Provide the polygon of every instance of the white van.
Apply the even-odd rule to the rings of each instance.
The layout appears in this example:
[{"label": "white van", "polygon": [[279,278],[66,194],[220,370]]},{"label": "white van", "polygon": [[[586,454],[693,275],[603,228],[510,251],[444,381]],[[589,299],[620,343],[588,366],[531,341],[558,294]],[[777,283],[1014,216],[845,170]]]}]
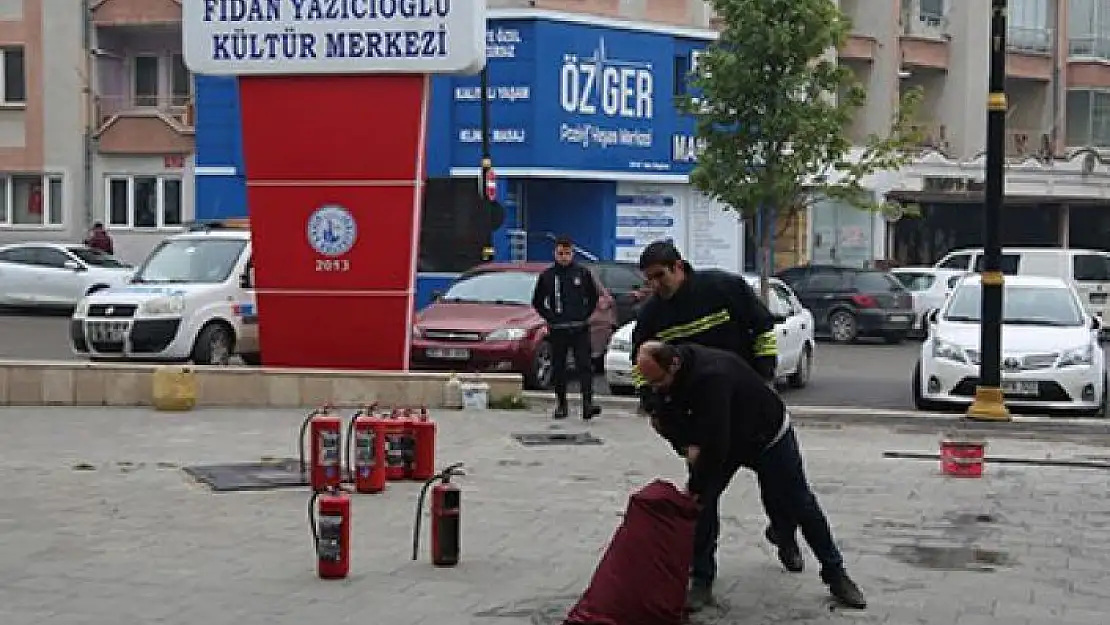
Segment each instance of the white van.
[{"label": "white van", "polygon": [[190,231],[168,237],[159,244],[139,267],[129,285],[96,292],[80,300],[69,323],[71,344],[75,352],[99,360],[191,361],[198,364],[225,364],[236,353],[248,364],[259,364],[258,320],[253,282],[250,234],[245,222],[237,221],[197,225]]},{"label": "white van", "polygon": [[[1090,313],[1102,319],[1110,320],[1110,252],[1082,249],[1040,248],[1013,248],[1007,247],[1002,249],[1001,268],[1004,275],[1027,275],[1057,277],[1072,282]],[[939,269],[981,272],[984,260],[983,248],[969,248],[951,252],[934,265]]]}]

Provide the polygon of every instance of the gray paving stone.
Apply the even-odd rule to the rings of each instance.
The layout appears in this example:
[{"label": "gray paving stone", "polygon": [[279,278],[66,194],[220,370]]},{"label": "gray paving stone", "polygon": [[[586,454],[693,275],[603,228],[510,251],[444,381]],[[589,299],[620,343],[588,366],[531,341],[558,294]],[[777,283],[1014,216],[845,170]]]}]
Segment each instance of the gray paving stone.
[{"label": "gray paving stone", "polygon": [[[562,448],[525,448],[509,438],[512,432],[544,430],[551,425],[543,414],[531,412],[434,414],[440,426],[439,464],[465,461],[462,564],[452,570],[431,567],[424,543],[417,563],[410,560],[416,484],[391,484],[386,494],[355,498],[352,576],[336,583],[317,580],[305,515],[308,494],[300,490],[214,494],[185,477],[180,466],[296,455],[294,436],[302,414],[248,409],[168,414],[116,409],[0,409],[0,621],[5,625],[101,625],[107,623],[186,625],[279,625],[309,622],[460,625],[558,624],[587,582],[632,492],[655,477],[682,480],[683,464],[640,418],[603,418],[588,427],[605,445]],[[799,428],[810,477],[833,524],[850,570],[872,601],[864,613],[832,609],[808,551],[806,574],[785,574],[762,537],[764,517],[752,475],[739,475],[722,503],[720,608],[695,617],[695,625],[760,623],[930,625],[1103,624],[1110,605],[1110,503],[1107,471],[1013,465],[989,466],[982,480],[943,478],[937,462],[883,459],[886,450],[936,452],[940,429],[824,424]],[[1025,435],[990,438],[990,453],[1031,458],[1107,456],[1106,440]],[[1002,561],[976,572],[958,562],[976,550],[994,552]],[[584,429],[572,420],[565,430]]]}]

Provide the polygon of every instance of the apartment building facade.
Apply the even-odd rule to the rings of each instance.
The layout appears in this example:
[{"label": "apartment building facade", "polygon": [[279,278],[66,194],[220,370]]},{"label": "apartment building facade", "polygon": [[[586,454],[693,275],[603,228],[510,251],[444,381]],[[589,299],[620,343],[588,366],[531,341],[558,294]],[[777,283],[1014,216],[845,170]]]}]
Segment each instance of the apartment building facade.
[{"label": "apartment building facade", "polygon": [[[854,19],[853,36],[839,57],[869,89],[869,101],[851,130],[856,140],[882,129],[899,94],[912,87],[923,87],[926,99],[919,117],[925,137],[917,162],[898,173],[885,193],[889,199],[915,203],[923,214],[887,226],[887,256],[903,264],[931,263],[954,247],[980,245],[985,155],[986,113],[989,67],[990,0],[842,0],[842,9]],[[1110,247],[1110,88],[1110,3],[1106,0],[1009,0],[1007,47],[1006,209],[1004,213],[1003,242],[1010,245],[1064,245],[1100,248]],[[826,250],[814,249],[815,261],[832,256]]]},{"label": "apartment building facade", "polygon": [[16,241],[80,242],[93,222],[104,222],[115,240],[117,255],[136,263],[166,234],[192,219],[193,157],[192,80],[181,59],[181,0],[0,0],[0,244]]}]

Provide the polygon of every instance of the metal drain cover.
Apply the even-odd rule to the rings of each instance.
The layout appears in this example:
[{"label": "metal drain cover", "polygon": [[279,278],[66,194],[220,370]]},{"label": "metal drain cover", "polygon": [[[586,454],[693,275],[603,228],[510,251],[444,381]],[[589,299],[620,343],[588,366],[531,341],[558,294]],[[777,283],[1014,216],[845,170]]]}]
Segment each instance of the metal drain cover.
[{"label": "metal drain cover", "polygon": [[299,460],[294,459],[281,458],[268,461],[183,467],[184,472],[216,492],[254,491],[307,486],[307,481],[301,476]]},{"label": "metal drain cover", "polygon": [[514,439],[525,446],[583,445],[603,445],[603,440],[594,436],[588,432],[539,432],[537,433],[517,433],[512,435]]}]

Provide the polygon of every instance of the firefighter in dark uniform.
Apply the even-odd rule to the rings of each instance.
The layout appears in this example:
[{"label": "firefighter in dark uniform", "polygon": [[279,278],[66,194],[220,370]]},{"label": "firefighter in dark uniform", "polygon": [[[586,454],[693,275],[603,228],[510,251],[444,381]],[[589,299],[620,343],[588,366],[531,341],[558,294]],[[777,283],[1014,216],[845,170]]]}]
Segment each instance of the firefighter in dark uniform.
[{"label": "firefighter in dark uniform", "polygon": [[[691,343],[733,352],[744,360],[770,384],[774,381],[777,362],[777,345],[774,317],[742,276],[718,270],[695,271],[670,241],[655,241],[644,248],[638,263],[654,293],[639,310],[632,338],[632,355],[634,363],[639,346],[649,340],[658,340],[674,344]],[[767,509],[770,524],[764,535],[776,548],[780,562],[790,572],[802,572],[804,563],[795,535],[776,537],[772,527],[788,525],[776,521]],[[652,416],[660,409],[658,397],[634,367],[633,372],[643,411]],[[682,455],[685,451],[677,447],[676,452]]]},{"label": "firefighter in dark uniform", "polygon": [[555,243],[555,263],[541,273],[534,289],[532,306],[547,323],[549,331],[547,339],[551,347],[553,383],[557,399],[554,419],[567,418],[567,353],[572,350],[582,396],[583,419],[588,420],[600,414],[600,407],[593,404],[593,389],[592,354],[589,321],[598,305],[600,294],[595,278],[589,269],[575,262],[573,242],[567,237],[559,237]]},{"label": "firefighter in dark uniform", "polygon": [[653,427],[676,448],[682,448],[689,467],[688,493],[696,499],[701,509],[697,525],[691,587],[688,602],[691,609],[698,609],[712,602],[711,585],[716,572],[716,545],[719,528],[719,497],[742,466],[755,472],[766,509],[771,513],[775,534],[793,536],[799,528],[821,565],[820,576],[839,603],[854,608],[866,608],[866,599],[848,575],[823,511],[806,478],[801,451],[782,398],[744,360],[727,351],[692,344],[674,345],[652,340],[642,345],[636,363],[647,383],[653,387],[666,407],[651,418]]}]

